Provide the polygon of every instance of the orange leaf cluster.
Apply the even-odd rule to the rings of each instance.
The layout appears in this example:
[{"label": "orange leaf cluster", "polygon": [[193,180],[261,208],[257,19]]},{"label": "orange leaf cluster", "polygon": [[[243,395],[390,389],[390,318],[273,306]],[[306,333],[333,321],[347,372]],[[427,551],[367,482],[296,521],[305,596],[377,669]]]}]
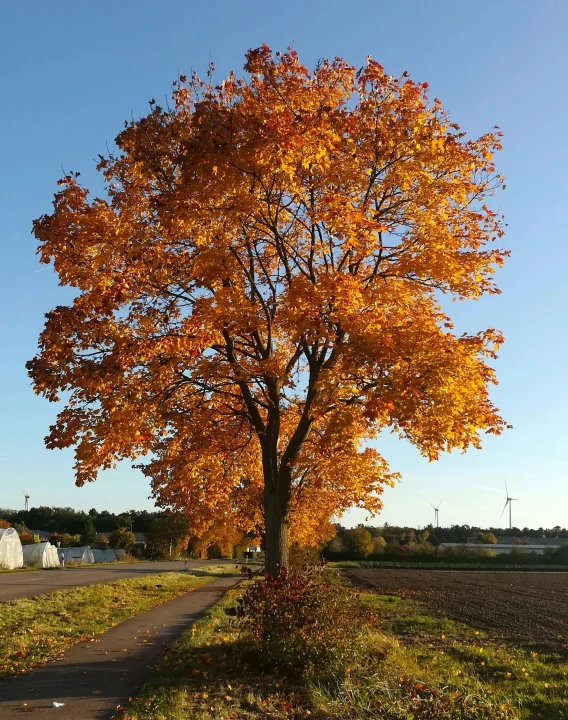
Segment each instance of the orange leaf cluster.
[{"label": "orange leaf cluster", "polygon": [[129,123],[116,140],[120,152],[100,159],[109,197],[91,199],[74,175],[65,177],[51,213],[34,222],[42,262],[53,263],[61,283],[78,289],[73,304],[49,312],[38,355],[28,366],[36,391],[55,401],[63,391],[68,399],[47,439],[48,447],[76,446],[76,479],[81,485],[121,459],[152,454],[145,469],[160,504],[185,512],[198,533],[230,518],[244,533],[258,528],[277,515],[300,541],[313,536],[331,515],[356,505],[379,511],[381,488],[397,479],[370,441],[388,427],[408,439],[430,460],[453,448],[480,447],[479,431],[500,433],[505,426],[487,392],[496,379],[490,364],[503,337],[495,329],[458,337],[437,299],[443,294],[467,300],[498,291],[492,276],[507,254],[494,244],[503,234],[500,218],[486,203],[502,183],[491,158],[500,148],[499,130],[468,141],[437,100],[428,102],[426,85],[388,75],[373,59],[357,72],[343,60],[323,61],[310,73],[291,50],[281,55],[264,46],[247,54],[247,80],[231,74],[217,87],[194,76],[175,83],[173,108],[152,107],[147,117]]}]

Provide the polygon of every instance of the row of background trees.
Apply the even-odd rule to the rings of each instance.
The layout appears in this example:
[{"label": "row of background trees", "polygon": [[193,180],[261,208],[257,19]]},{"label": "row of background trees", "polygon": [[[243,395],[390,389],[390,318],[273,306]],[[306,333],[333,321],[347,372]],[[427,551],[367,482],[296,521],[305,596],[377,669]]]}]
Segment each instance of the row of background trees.
[{"label": "row of background trees", "polygon": [[[212,527],[211,531],[197,537],[183,516],[156,512],[132,510],[120,513],[92,509],[87,512],[72,509],[40,506],[27,511],[0,509],[0,518],[21,529],[23,541],[34,542],[33,535],[26,537],[26,530],[55,532],[54,540],[65,546],[72,544],[95,545],[97,532],[109,533],[108,546],[129,549],[134,546],[134,532],[144,533],[150,553],[156,556],[179,555],[188,552],[197,557],[239,557],[247,545],[253,544],[258,540],[222,526]],[[552,528],[491,528],[485,529],[464,525],[436,528],[430,525],[421,530],[407,526],[396,526],[386,523],[381,526],[361,526],[349,529],[337,524],[335,533],[323,550],[330,556],[342,553],[351,553],[361,557],[384,554],[399,554],[402,548],[412,554],[433,555],[440,543],[465,542],[473,538],[482,543],[494,543],[497,536],[540,538],[568,538],[568,530],[559,526]]]},{"label": "row of background trees", "polygon": [[82,533],[87,519],[91,519],[98,532],[107,532],[111,533],[120,527],[126,527],[133,532],[140,532],[147,533],[154,518],[158,517],[163,513],[133,510],[120,513],[113,513],[107,510],[99,511],[93,508],[87,512],[75,510],[69,507],[65,508],[41,506],[33,507],[29,511],[19,510],[12,510],[0,508],[0,517],[14,525],[23,525],[32,530],[40,530],[59,533],[68,533],[73,535]]},{"label": "row of background trees", "polygon": [[[187,554],[199,558],[241,557],[249,545],[258,543],[258,538],[237,531],[223,523],[214,524],[209,531],[197,536],[184,516],[180,514],[131,510],[123,513],[112,513],[105,510],[100,512],[93,508],[87,512],[74,510],[70,508],[38,507],[23,512],[0,508],[0,527],[14,526],[18,531],[23,544],[30,544],[39,541],[38,531],[52,532],[51,543],[59,543],[61,547],[80,546],[123,548],[132,553],[154,558],[167,557],[176,557]],[[144,542],[135,545],[135,532],[144,533]],[[106,533],[106,540],[97,540],[97,533]]]},{"label": "row of background trees", "polygon": [[[523,544],[521,538],[528,539],[530,544],[538,544],[538,538],[568,538],[568,530],[559,526],[548,529],[513,528],[509,529],[492,528],[486,529],[478,528],[467,525],[455,525],[448,528],[435,528],[431,525],[421,530],[409,527],[391,526],[387,524],[378,527],[361,525],[350,529],[337,525],[335,535],[326,545],[323,552],[330,559],[361,559],[379,556],[437,556],[440,543],[464,543],[473,541],[480,544],[497,544],[499,535],[514,539],[513,543]],[[486,555],[493,557],[494,553],[489,550]],[[452,548],[448,548],[448,554],[452,554]]]},{"label": "row of background trees", "polygon": [[[126,527],[133,532],[147,533],[151,531],[152,521],[165,517],[163,512],[132,509],[122,513],[113,513],[107,510],[99,511],[93,508],[87,512],[67,508],[40,506],[27,510],[12,510],[0,508],[0,517],[14,525],[18,524],[34,530],[41,530],[60,533],[81,534],[89,517],[98,531],[111,533],[121,527]],[[463,542],[481,532],[489,532],[497,536],[540,538],[568,538],[568,529],[557,526],[550,528],[480,528],[465,524],[436,528],[430,525],[425,527],[429,534],[429,541],[434,545],[444,542]],[[394,542],[401,543],[412,540],[412,534],[423,532],[420,528],[385,524],[378,526],[362,525],[373,537],[380,536],[384,538],[387,544]],[[338,524],[336,537],[342,538],[348,530]]]}]

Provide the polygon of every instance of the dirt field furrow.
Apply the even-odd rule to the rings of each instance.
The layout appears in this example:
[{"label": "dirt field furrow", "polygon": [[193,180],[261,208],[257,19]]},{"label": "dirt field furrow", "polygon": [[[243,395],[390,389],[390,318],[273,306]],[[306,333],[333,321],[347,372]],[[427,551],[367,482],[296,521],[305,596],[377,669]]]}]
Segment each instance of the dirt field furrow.
[{"label": "dirt field furrow", "polygon": [[344,572],[353,584],[365,590],[371,590],[381,594],[407,597],[423,602],[433,610],[441,612],[456,620],[464,622],[515,643],[534,645],[544,650],[568,656],[568,574],[544,573],[461,572],[374,569],[349,569]]}]

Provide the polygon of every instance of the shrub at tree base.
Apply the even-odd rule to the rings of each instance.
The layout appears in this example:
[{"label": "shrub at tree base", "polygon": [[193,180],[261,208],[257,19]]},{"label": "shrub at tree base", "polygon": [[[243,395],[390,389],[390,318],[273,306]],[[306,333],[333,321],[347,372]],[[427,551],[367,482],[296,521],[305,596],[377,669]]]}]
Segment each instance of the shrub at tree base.
[{"label": "shrub at tree base", "polygon": [[266,574],[263,578],[255,581],[240,600],[237,612],[237,624],[251,638],[263,665],[293,674],[309,674],[316,672],[320,680],[329,677],[337,678],[349,672],[348,667],[365,651],[362,640],[364,614],[358,602],[357,594],[324,576],[316,568],[300,571],[282,569],[277,578]]}]

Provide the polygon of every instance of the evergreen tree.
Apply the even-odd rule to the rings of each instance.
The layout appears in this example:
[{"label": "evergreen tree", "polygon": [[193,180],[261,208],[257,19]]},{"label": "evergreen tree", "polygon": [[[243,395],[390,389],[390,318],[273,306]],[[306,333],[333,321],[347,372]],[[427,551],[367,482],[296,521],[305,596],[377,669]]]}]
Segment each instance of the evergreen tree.
[{"label": "evergreen tree", "polygon": [[84,524],[84,528],[81,534],[81,545],[87,545],[92,546],[96,541],[96,530],[91,516],[88,516]]}]

